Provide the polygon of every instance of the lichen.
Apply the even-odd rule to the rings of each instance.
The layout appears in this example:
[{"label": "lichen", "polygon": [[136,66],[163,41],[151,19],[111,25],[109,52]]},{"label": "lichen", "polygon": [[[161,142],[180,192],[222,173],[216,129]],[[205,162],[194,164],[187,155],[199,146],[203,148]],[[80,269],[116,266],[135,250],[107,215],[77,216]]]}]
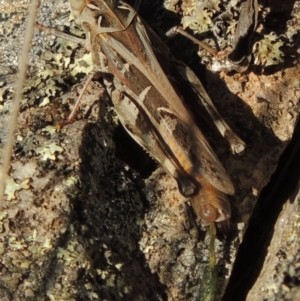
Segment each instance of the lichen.
[{"label": "lichen", "polygon": [[72,64],[70,65],[71,73],[72,76],[76,76],[79,73],[83,73],[87,74],[91,72],[93,69],[91,53],[87,53],[80,58],[76,60],[75,60],[74,64]]},{"label": "lichen", "polygon": [[45,97],[41,103],[40,102],[39,107],[42,107],[47,105],[51,102],[50,101],[49,97]]},{"label": "lichen", "polygon": [[280,49],[280,47],[284,45],[284,44],[275,33],[270,33],[272,34],[264,35],[264,38],[257,42],[253,45],[254,59],[255,57],[254,63],[257,65],[262,65],[268,67],[266,66],[276,65],[282,62],[283,62],[283,58],[284,54]]},{"label": "lichen", "polygon": [[9,177],[6,182],[5,194],[7,195],[7,199],[10,200],[17,198],[15,196],[16,191],[18,191],[24,189],[30,189],[30,184],[29,186],[30,180],[31,179],[26,179],[20,183],[16,183],[14,179],[11,177]]},{"label": "lichen", "polygon": [[41,129],[41,131],[47,133],[51,135],[55,133],[57,131],[56,127],[52,126],[46,126],[45,128]]},{"label": "lichen", "polygon": [[204,32],[210,29],[213,25],[212,18],[216,12],[220,10],[219,7],[220,0],[207,0],[203,2],[197,2],[191,1],[190,6],[188,6],[184,14],[188,14],[182,18],[183,29],[188,27],[194,31],[194,33],[199,33]]},{"label": "lichen", "polygon": [[58,152],[59,153],[61,153],[63,150],[63,148],[57,145],[54,142],[50,144],[49,145],[36,148],[35,151],[37,154],[41,154],[42,156],[41,160],[44,161],[51,160],[55,160],[56,158],[55,154]]},{"label": "lichen", "polygon": [[174,12],[176,12],[175,7],[179,1],[180,0],[166,0],[164,3],[165,8]]}]

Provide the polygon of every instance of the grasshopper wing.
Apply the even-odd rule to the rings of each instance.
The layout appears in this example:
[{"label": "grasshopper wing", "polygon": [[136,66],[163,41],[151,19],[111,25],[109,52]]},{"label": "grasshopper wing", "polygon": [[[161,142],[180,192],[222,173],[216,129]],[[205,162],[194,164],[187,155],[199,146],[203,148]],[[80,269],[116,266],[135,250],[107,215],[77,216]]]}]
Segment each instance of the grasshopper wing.
[{"label": "grasshopper wing", "polygon": [[153,125],[144,109],[140,104],[140,100],[125,94],[127,92],[121,92],[118,90],[114,90],[111,94],[112,99],[120,121],[126,130],[135,141],[139,144],[155,159],[156,159],[169,174],[174,177],[178,184],[179,189],[182,194],[187,196],[195,194],[196,189],[195,181],[188,175],[185,172],[181,167],[177,159],[173,154],[170,148]]},{"label": "grasshopper wing", "polygon": [[[202,176],[216,188],[224,193],[232,195],[234,194],[234,187],[231,180],[220,162],[199,129],[190,124],[186,124],[173,112],[164,108],[159,108],[158,110],[162,118],[162,123],[165,127],[168,134],[163,137],[176,155],[182,163],[183,167],[188,166],[192,166],[192,168],[185,171],[196,179]],[[186,162],[191,162],[192,164],[188,163]]]}]

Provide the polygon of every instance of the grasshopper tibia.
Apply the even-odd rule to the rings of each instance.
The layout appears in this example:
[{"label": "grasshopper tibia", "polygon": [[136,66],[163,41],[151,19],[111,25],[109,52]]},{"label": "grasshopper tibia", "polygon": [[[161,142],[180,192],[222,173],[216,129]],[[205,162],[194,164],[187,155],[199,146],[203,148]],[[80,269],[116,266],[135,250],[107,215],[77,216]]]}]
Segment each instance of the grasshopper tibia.
[{"label": "grasshopper tibia", "polygon": [[75,118],[77,109],[83,96],[85,91],[86,91],[87,87],[93,78],[94,77],[94,73],[90,73],[84,85],[76,102],[74,107],[67,120],[68,123],[71,123],[74,119]]},{"label": "grasshopper tibia", "polygon": [[35,24],[38,29],[45,32],[48,35],[53,35],[73,42],[85,47],[86,45],[86,39],[83,39],[67,33],[65,33],[55,28],[49,27],[47,27],[41,24],[37,23]]},{"label": "grasshopper tibia", "polygon": [[197,44],[204,49],[210,53],[214,56],[217,56],[218,52],[219,51],[217,51],[206,44],[202,42],[186,32],[183,28],[179,26],[174,26],[176,27],[173,27],[166,32],[166,36],[170,38],[171,38],[177,35],[178,34],[180,34],[184,36],[189,39],[196,44]]},{"label": "grasshopper tibia", "polygon": [[[88,48],[87,46],[86,39],[83,39],[63,32],[55,28],[49,27],[47,27],[41,24],[37,23],[36,22],[36,27],[40,30],[45,32],[48,35],[53,35],[57,37],[71,41],[80,45],[86,48]],[[76,115],[77,110],[81,100],[89,84],[93,78],[94,77],[94,73],[90,73],[88,76],[83,88],[77,100],[76,101],[75,105],[71,112],[66,121],[59,123],[57,126],[59,129],[68,124],[72,123]]]},{"label": "grasshopper tibia", "polygon": [[95,73],[90,73],[86,81],[74,106],[74,107],[68,117],[66,121],[58,123],[57,128],[60,129],[65,126],[73,122],[76,115],[77,111],[78,108],[82,98],[88,86],[93,78],[94,74]]}]

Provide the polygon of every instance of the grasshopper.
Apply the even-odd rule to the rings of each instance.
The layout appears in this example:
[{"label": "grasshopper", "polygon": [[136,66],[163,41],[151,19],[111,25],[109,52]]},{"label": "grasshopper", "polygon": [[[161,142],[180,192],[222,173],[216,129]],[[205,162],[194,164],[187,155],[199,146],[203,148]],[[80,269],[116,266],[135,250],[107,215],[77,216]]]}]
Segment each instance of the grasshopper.
[{"label": "grasshopper", "polygon": [[[202,133],[196,124],[193,116],[186,106],[183,96],[183,92],[196,101],[200,100],[212,118],[221,133],[229,142],[233,152],[241,152],[244,148],[244,143],[232,131],[220,116],[199,80],[190,68],[181,62],[175,60],[160,39],[140,17],[137,13],[140,1],[133,7],[122,1],[114,0],[70,0],[71,11],[77,24],[81,26],[85,33],[87,46],[91,51],[94,71],[100,73],[111,98],[120,121],[131,137],[139,144],[177,181],[179,189],[182,195],[191,198],[191,204],[197,216],[206,224],[214,222],[221,223],[227,223],[230,218],[230,205],[226,195],[234,195],[233,183]],[[74,112],[69,117],[70,122],[74,117]],[[63,36],[55,31],[50,31],[56,35]],[[89,82],[93,76],[89,76]]]}]

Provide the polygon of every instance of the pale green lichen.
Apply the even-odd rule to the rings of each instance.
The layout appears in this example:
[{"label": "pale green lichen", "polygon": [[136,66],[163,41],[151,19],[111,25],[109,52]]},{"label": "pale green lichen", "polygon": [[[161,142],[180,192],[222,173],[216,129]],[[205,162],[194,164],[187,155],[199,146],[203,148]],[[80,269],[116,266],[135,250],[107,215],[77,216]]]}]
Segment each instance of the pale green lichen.
[{"label": "pale green lichen", "polygon": [[24,258],[20,258],[22,259],[13,259],[12,261],[13,265],[14,265],[19,268],[24,269],[28,269],[32,263],[33,262],[29,260]]},{"label": "pale green lichen", "polygon": [[215,12],[220,11],[219,6],[220,0],[207,0],[203,2],[199,2],[191,1],[189,6],[186,7],[185,14],[186,14],[182,19],[183,28],[188,28],[192,29],[195,33],[199,33],[204,32],[210,29],[213,25],[212,18]]},{"label": "pale green lichen", "polygon": [[19,237],[13,236],[8,239],[8,243],[11,250],[21,250],[27,247],[27,245],[24,240]]},{"label": "pale green lichen", "polygon": [[0,242],[0,255],[3,255],[4,254],[6,250],[5,243],[4,242]]},{"label": "pale green lichen", "polygon": [[57,91],[58,91],[62,90],[58,87],[56,82],[51,79],[47,81],[47,85],[45,91],[46,95],[49,96],[55,96]]},{"label": "pale green lichen", "polygon": [[26,179],[22,182],[20,184],[15,182],[15,180],[11,177],[9,177],[6,182],[5,194],[7,195],[7,200],[12,200],[16,198],[15,196],[15,192],[20,190],[25,189],[25,190],[30,189],[30,184],[29,186],[30,180],[31,179]]},{"label": "pale green lichen", "polygon": [[36,247],[34,247],[34,250],[32,250],[34,254],[39,254],[39,256],[47,254],[49,251],[53,249],[52,239],[48,238],[44,241],[44,244],[42,245],[40,245]]},{"label": "pale green lichen", "polygon": [[32,233],[32,234],[31,238],[29,235],[29,239],[33,241],[35,241],[37,237],[38,232],[37,231],[35,228]]},{"label": "pale green lichen", "polygon": [[45,79],[49,77],[53,77],[55,74],[55,70],[51,69],[46,69],[39,72],[40,79],[41,78]]},{"label": "pale green lichen", "polygon": [[[57,50],[58,53],[63,55],[65,57],[61,62],[61,59],[58,60],[63,64],[66,57],[70,57],[73,53],[74,50],[78,45],[72,41],[60,38],[58,39],[59,47]],[[60,57],[59,55],[58,58]]]},{"label": "pale green lichen", "polygon": [[83,250],[83,246],[76,240],[70,240],[66,248],[58,248],[57,257],[65,266],[85,268],[89,269],[90,268],[90,264],[89,260],[85,257],[85,253],[83,252],[79,252]]},{"label": "pale green lichen", "polygon": [[8,215],[9,214],[5,211],[1,211],[3,212],[0,212],[0,221],[4,220]]},{"label": "pale green lichen", "polygon": [[87,74],[91,72],[93,69],[93,67],[91,53],[87,53],[87,54],[76,60],[75,60],[74,64],[72,64],[70,65],[71,73],[72,76],[76,76],[79,73],[83,73]]},{"label": "pale green lichen", "polygon": [[48,249],[52,249],[53,247],[53,243],[52,245],[51,239],[47,238],[49,239],[46,239],[43,245],[43,248]]},{"label": "pale green lichen", "polygon": [[72,177],[66,178],[68,179],[64,182],[67,187],[72,187],[78,183],[78,179],[76,177],[70,176]]},{"label": "pale green lichen", "polygon": [[40,130],[43,132],[45,132],[51,134],[49,135],[54,135],[52,134],[56,133],[57,130],[56,127],[52,126],[48,125],[50,126],[46,126],[46,127]]},{"label": "pale green lichen", "polygon": [[39,107],[41,107],[45,106],[50,103],[50,101],[49,97],[45,97],[41,103],[40,102]]},{"label": "pale green lichen", "polygon": [[56,158],[55,153],[61,153],[63,150],[63,148],[57,145],[54,142],[49,145],[41,147],[36,148],[36,153],[42,155],[42,156],[41,160],[44,161],[51,160],[55,160]]},{"label": "pale green lichen", "polygon": [[180,1],[178,0],[167,0],[165,1],[164,2],[164,6],[165,8],[174,12],[176,12],[176,9],[175,8],[177,4]]},{"label": "pale green lichen", "polygon": [[263,39],[255,43],[253,47],[254,51],[254,58],[255,58],[254,62],[256,65],[260,65],[267,66],[276,65],[282,62],[283,62],[283,58],[284,54],[279,48],[284,45],[284,44],[275,33],[270,33],[272,34],[264,35]]},{"label": "pale green lichen", "polygon": [[7,87],[3,87],[5,88],[0,88],[0,100],[1,102],[4,101],[3,95],[4,95],[7,90]]},{"label": "pale green lichen", "polygon": [[230,6],[233,7],[237,7],[237,5],[240,0],[231,0],[230,2]]}]

